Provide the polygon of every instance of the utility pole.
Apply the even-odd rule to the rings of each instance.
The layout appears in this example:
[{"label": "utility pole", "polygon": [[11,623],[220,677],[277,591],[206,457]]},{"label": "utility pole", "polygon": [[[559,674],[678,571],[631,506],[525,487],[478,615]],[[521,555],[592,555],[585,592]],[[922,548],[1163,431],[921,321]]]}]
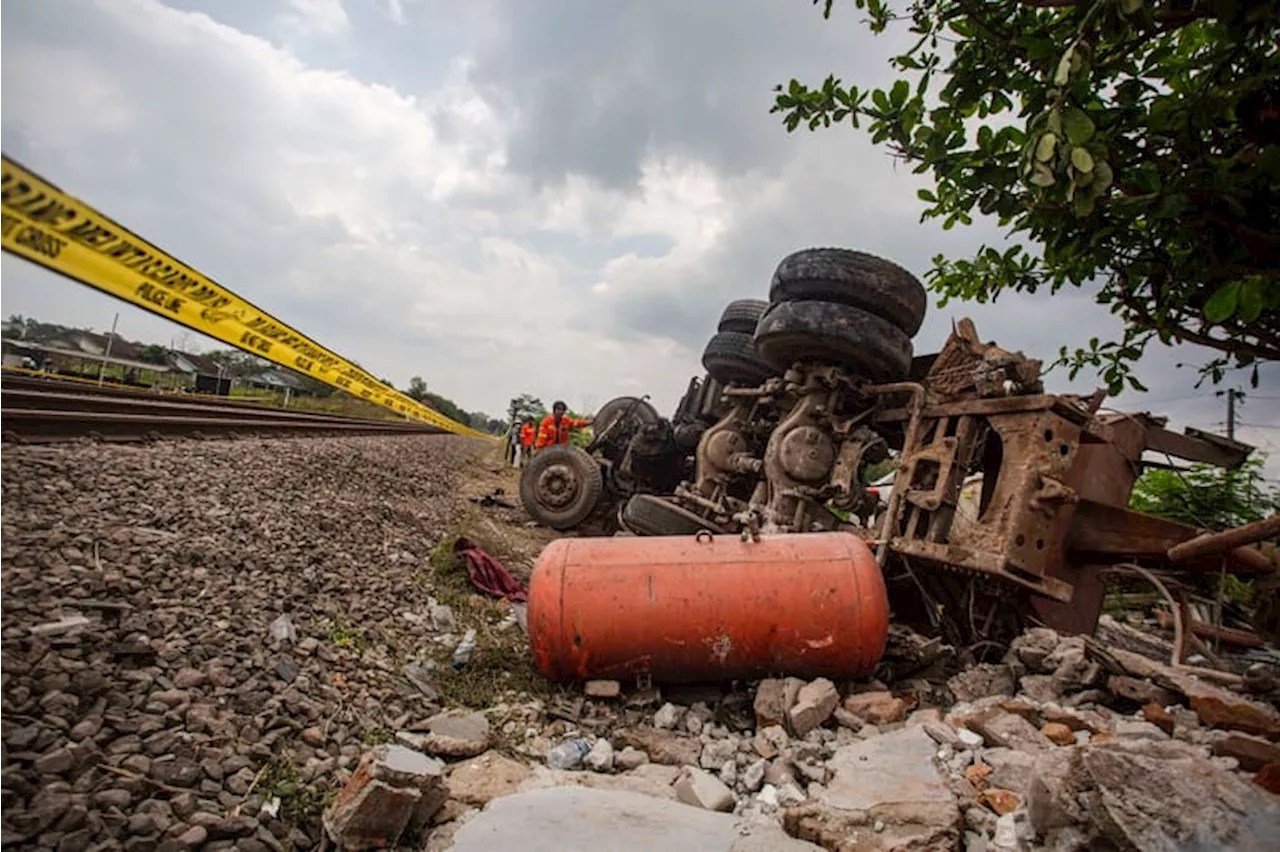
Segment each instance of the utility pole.
[{"label": "utility pole", "polygon": [[1227,432],[1227,439],[1234,440],[1235,436],[1236,414],[1236,403],[1238,399],[1243,401],[1246,396],[1245,392],[1235,388],[1224,391],[1217,391],[1216,395],[1221,396],[1225,395],[1227,399],[1227,418],[1226,422]]},{"label": "utility pole", "polygon": [[113,318],[113,322],[107,340],[100,368],[98,383],[101,387],[104,381],[104,376],[107,360],[110,356],[113,341],[115,336],[119,315],[117,311]]}]

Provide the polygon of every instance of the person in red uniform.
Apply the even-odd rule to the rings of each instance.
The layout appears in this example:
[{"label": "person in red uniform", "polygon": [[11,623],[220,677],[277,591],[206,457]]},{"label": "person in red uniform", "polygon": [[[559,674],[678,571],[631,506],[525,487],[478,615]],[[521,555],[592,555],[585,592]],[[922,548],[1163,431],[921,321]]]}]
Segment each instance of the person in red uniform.
[{"label": "person in red uniform", "polygon": [[583,419],[568,417],[567,412],[567,405],[562,401],[556,401],[552,408],[552,413],[543,418],[539,427],[535,447],[539,450],[549,446],[558,445],[568,445],[570,438],[570,434],[573,429],[583,428],[592,424],[592,418]]},{"label": "person in red uniform", "polygon": [[519,432],[519,457],[518,466],[523,467],[532,456],[536,439],[537,427],[533,417],[527,416],[522,423]]}]

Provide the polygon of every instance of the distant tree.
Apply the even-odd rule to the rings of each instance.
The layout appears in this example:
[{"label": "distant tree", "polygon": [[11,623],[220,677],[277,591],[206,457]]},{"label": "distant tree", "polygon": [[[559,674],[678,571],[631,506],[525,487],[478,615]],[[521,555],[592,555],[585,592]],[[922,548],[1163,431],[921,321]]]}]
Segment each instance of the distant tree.
[{"label": "distant tree", "polygon": [[147,344],[139,348],[139,357],[143,362],[159,365],[165,364],[167,359],[167,350],[162,346],[155,344]]},{"label": "distant tree", "polygon": [[452,420],[460,424],[469,425],[470,421],[469,415],[452,400],[434,393],[428,392],[420,401]]},{"label": "distant tree", "polygon": [[222,365],[226,374],[235,377],[247,377],[257,375],[270,366],[270,362],[237,349],[215,349],[204,353],[210,359]]},{"label": "distant tree", "polygon": [[[844,84],[833,74],[812,88],[796,80],[778,86],[775,106],[788,130],[865,123],[871,139],[933,181],[919,191],[924,219],[941,219],[944,229],[972,222],[975,211],[998,221],[1014,239],[1005,250],[984,246],[971,258],[936,257],[927,282],[943,298],[992,302],[1004,291],[1057,294],[1062,288],[1086,288],[1125,323],[1120,339],[1093,338],[1085,349],[1060,352],[1073,377],[1083,367],[1099,370],[1112,392],[1142,387],[1130,371],[1151,341],[1195,343],[1218,351],[1202,370],[1217,382],[1228,367],[1252,366],[1255,385],[1258,363],[1280,358],[1280,0],[853,0],[875,34],[900,23],[911,30],[911,46],[889,63],[903,76],[884,90]],[[829,16],[834,0],[814,0]]]},{"label": "distant tree", "polygon": [[428,387],[426,382],[419,376],[413,376],[410,381],[406,394],[413,399],[419,401],[424,400],[428,392]]},{"label": "distant tree", "polygon": [[525,393],[514,398],[510,401],[508,411],[508,422],[521,422],[526,417],[532,417],[538,419],[546,415],[546,407],[538,397]]},{"label": "distant tree", "polygon": [[1182,472],[1153,467],[1135,482],[1130,504],[1133,509],[1201,528],[1213,530],[1231,528],[1255,521],[1280,511],[1280,486],[1270,486],[1264,476],[1264,461],[1258,458],[1251,458],[1235,469],[1223,469],[1205,465],[1194,465]]}]

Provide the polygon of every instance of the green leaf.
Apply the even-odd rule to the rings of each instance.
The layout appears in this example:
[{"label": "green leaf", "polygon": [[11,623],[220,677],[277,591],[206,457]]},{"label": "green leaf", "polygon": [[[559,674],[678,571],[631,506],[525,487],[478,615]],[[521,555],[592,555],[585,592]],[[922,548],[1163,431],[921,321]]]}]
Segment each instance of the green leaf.
[{"label": "green leaf", "polygon": [[872,95],[873,102],[877,109],[883,112],[887,112],[891,109],[888,95],[882,90],[876,89]]},{"label": "green leaf", "polygon": [[1093,195],[1087,192],[1081,192],[1076,194],[1072,202],[1073,212],[1077,218],[1086,218],[1091,215],[1095,208],[1095,204]]},{"label": "green leaf", "polygon": [[1211,323],[1220,323],[1226,320],[1236,313],[1239,300],[1240,282],[1233,282],[1222,287],[1215,292],[1204,305],[1203,314],[1206,320]]},{"label": "green leaf", "polygon": [[1075,107],[1067,107],[1062,116],[1062,127],[1069,142],[1074,145],[1083,145],[1091,139],[1095,132],[1095,125],[1085,112]]},{"label": "green leaf", "polygon": [[1052,170],[1042,163],[1036,162],[1034,166],[1030,179],[1031,184],[1040,187],[1048,187],[1054,185],[1056,180]]},{"label": "green leaf", "polygon": [[1091,154],[1084,147],[1074,147],[1071,153],[1071,161],[1073,166],[1079,171],[1086,174],[1092,172],[1094,167],[1094,162]]},{"label": "green leaf", "polygon": [[937,203],[937,198],[933,192],[927,189],[921,189],[917,191],[917,196],[920,200],[931,203]]},{"label": "green leaf", "polygon": [[896,107],[901,107],[906,101],[910,93],[910,86],[907,80],[897,80],[892,88],[890,98],[892,105]]},{"label": "green leaf", "polygon": [[1239,318],[1243,323],[1251,323],[1257,320],[1263,311],[1264,300],[1261,285],[1256,281],[1249,281],[1241,283],[1238,300]]},{"label": "green leaf", "polygon": [[1112,185],[1113,181],[1113,172],[1111,167],[1107,161],[1103,160],[1099,160],[1095,162],[1093,174],[1096,194],[1101,195],[1107,191]]},{"label": "green leaf", "polygon": [[1035,160],[1042,163],[1050,161],[1053,157],[1056,146],[1057,138],[1052,132],[1048,132],[1040,137],[1035,150]]},{"label": "green leaf", "polygon": [[1139,10],[1143,4],[1143,0],[1121,0],[1120,4],[1122,12],[1126,15],[1130,15]]},{"label": "green leaf", "polygon": [[1067,84],[1069,80],[1072,67],[1072,61],[1075,54],[1075,47],[1074,45],[1062,55],[1055,72],[1053,80],[1054,84],[1058,86],[1063,86]]},{"label": "green leaf", "polygon": [[1062,115],[1059,110],[1055,109],[1050,111],[1047,118],[1047,122],[1049,130],[1056,134],[1061,135],[1063,132],[1063,126]]}]

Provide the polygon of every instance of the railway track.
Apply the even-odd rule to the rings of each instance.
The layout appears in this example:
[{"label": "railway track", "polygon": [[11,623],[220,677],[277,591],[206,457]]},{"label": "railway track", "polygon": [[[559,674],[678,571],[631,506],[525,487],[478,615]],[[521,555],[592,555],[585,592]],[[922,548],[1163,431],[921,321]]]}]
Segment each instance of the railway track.
[{"label": "railway track", "polygon": [[0,381],[0,433],[5,441],[32,443],[68,441],[87,437],[113,441],[140,441],[169,436],[225,437],[259,435],[444,434],[438,427],[409,421],[377,420],[289,410],[218,398],[159,394],[145,390],[128,390],[46,379],[5,375]]}]

